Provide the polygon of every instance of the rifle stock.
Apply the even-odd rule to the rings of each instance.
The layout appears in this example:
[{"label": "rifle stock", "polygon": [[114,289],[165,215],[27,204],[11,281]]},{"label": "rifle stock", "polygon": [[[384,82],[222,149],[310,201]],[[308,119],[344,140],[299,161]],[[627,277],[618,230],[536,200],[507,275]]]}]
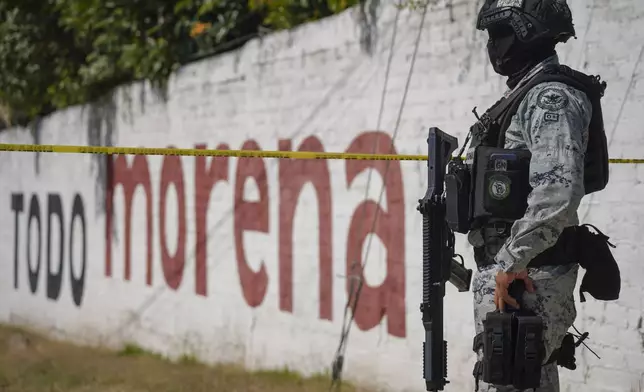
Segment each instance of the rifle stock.
[{"label": "rifle stock", "polygon": [[425,334],[425,340],[423,344],[423,374],[427,391],[442,391],[447,383],[447,343],[444,339],[443,301],[445,293],[445,283],[449,281],[461,292],[469,291],[472,271],[465,268],[464,264],[455,260],[454,245],[454,236],[445,219],[446,209],[444,194],[444,179],[446,166],[452,154],[458,146],[458,139],[432,126],[429,131],[428,144],[428,187],[424,198],[419,201],[418,209],[423,216],[423,299],[420,307]]}]

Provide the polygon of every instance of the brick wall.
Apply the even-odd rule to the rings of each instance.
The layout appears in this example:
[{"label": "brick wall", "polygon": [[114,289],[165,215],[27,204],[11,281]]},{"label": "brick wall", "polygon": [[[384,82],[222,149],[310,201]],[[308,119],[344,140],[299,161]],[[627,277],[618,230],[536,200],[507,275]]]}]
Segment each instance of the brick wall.
[{"label": "brick wall", "polygon": [[[339,339],[350,267],[372,241],[364,273],[367,284],[349,341],[345,375],[353,380],[397,391],[423,391],[421,360],[422,327],[417,306],[421,299],[421,219],[415,203],[425,193],[426,169],[422,162],[374,163],[217,158],[114,157],[3,152],[0,156],[0,210],[2,254],[0,280],[0,321],[27,325],[85,343],[115,345],[130,340],[172,356],[190,352],[209,362],[234,361],[256,369],[288,366],[308,374],[326,370],[330,364]],[[471,1],[440,2],[427,13],[405,104],[399,116],[421,18],[419,12],[401,11],[396,22],[396,8],[384,0],[363,15],[356,8],[333,18],[252,41],[238,51],[189,65],[174,75],[165,101],[146,84],[124,86],[102,102],[58,112],[28,129],[16,129],[0,134],[1,143],[108,144],[121,146],[289,149],[336,151],[386,151],[394,134],[397,153],[425,154],[427,127],[437,126],[463,141],[477,105],[480,113],[502,93],[504,84],[487,63],[484,35],[472,29],[478,5]],[[609,304],[592,300],[578,306],[577,327],[590,332],[590,343],[602,360],[579,348],[577,371],[561,370],[562,391],[641,391],[644,385],[643,266],[639,264],[644,165],[611,165],[611,182],[607,190],[584,200],[579,212],[583,221],[597,225],[614,240],[623,278],[621,300]],[[606,2],[571,0],[578,37],[559,49],[562,62],[607,80],[604,114],[612,158],[644,156],[641,109],[643,100],[644,3],[632,0]],[[473,335],[471,294],[448,289],[446,301],[446,337],[449,342],[449,391],[473,391],[471,341]],[[470,269],[474,266],[470,249],[460,234],[456,242]],[[382,208],[379,222],[372,228],[374,209]],[[387,67],[394,32],[395,38],[388,76]],[[377,204],[382,185],[386,187],[382,200]]]}]

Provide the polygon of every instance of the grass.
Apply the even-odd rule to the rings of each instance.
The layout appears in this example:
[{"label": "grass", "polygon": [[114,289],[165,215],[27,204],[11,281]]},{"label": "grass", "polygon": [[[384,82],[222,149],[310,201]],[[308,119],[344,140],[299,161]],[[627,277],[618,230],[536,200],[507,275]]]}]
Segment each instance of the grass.
[{"label": "grass", "polygon": [[[143,392],[147,391],[162,392],[180,391],[191,392],[290,392],[298,391],[315,392],[328,392],[330,381],[327,376],[304,378],[290,370],[249,372],[239,367],[230,365],[207,366],[199,363],[195,357],[186,355],[173,362],[133,344],[127,344],[119,351],[80,347],[72,344],[47,339],[34,333],[12,327],[0,326],[0,392]],[[342,392],[368,392],[343,383]]]}]

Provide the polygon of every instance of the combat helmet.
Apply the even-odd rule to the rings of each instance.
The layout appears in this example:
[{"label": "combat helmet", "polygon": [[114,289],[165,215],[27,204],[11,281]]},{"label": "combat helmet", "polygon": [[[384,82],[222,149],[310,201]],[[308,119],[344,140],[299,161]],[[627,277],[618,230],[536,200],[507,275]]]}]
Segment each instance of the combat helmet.
[{"label": "combat helmet", "polygon": [[504,25],[512,28],[520,41],[527,44],[544,39],[553,40],[557,42],[565,42],[571,37],[575,37],[575,31],[572,19],[572,14],[565,0],[485,0],[477,19],[477,29],[485,30]]}]

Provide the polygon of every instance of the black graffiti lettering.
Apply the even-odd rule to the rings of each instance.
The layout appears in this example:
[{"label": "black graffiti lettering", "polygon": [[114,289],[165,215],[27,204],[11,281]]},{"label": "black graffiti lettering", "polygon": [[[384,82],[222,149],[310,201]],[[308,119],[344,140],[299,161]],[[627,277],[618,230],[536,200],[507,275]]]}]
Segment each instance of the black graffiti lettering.
[{"label": "black graffiti lettering", "polygon": [[[69,258],[72,293],[73,300],[76,306],[80,307],[82,301],[84,290],[85,275],[87,251],[86,244],[86,228],[84,212],[84,207],[82,199],[79,194],[76,194],[73,202],[72,213],[69,236]],[[75,275],[74,270],[73,252],[74,248],[74,226],[77,217],[79,218],[82,225],[82,242],[81,265],[81,270],[79,278]]]},{"label": "black graffiti lettering", "polygon": [[[27,265],[29,276],[30,291],[34,294],[37,290],[41,259],[41,247],[42,243],[41,236],[41,230],[40,207],[37,196],[33,194],[30,202],[28,222],[27,233]],[[35,269],[32,269],[32,248],[31,227],[33,219],[35,219],[37,224],[37,231],[38,243],[36,263]]]},{"label": "black graffiti lettering", "polygon": [[[62,202],[59,194],[48,194],[48,201],[47,234],[47,245],[46,249],[47,255],[47,297],[56,301],[60,294],[62,282],[62,275],[64,268],[63,258],[64,256],[64,241],[65,235]],[[51,239],[53,230],[52,225],[52,218],[54,215],[58,217],[59,225],[59,247],[58,268],[56,273],[52,272],[52,249]]]},{"label": "black graffiti lettering", "polygon": [[18,275],[19,267],[18,269],[19,251],[19,216],[22,211],[23,213],[24,205],[24,198],[22,193],[11,193],[11,210],[15,212],[14,225],[14,288],[18,290]]},{"label": "black graffiti lettering", "polygon": [[[57,193],[49,193],[47,197],[47,220],[46,233],[42,233],[41,210],[38,194],[32,194],[29,203],[27,218],[26,259],[30,292],[35,295],[38,290],[41,268],[43,239],[46,235],[46,278],[46,297],[54,301],[58,301],[61,295],[65,271],[65,244],[68,244],[68,257],[72,299],[77,308],[81,306],[84,294],[87,263],[87,230],[84,203],[81,195],[76,193],[73,200],[68,239],[66,235],[66,224],[62,196]],[[26,261],[20,258],[20,225],[21,215],[24,210],[24,193],[11,193],[11,209],[14,213],[14,289],[19,289],[20,264]],[[52,238],[56,225],[56,219],[58,224],[58,249],[56,252]],[[79,239],[80,241],[80,253],[75,251]],[[75,228],[80,228],[80,234],[75,236]],[[80,259],[75,268],[75,257]],[[34,224],[36,230],[32,231]]]}]

